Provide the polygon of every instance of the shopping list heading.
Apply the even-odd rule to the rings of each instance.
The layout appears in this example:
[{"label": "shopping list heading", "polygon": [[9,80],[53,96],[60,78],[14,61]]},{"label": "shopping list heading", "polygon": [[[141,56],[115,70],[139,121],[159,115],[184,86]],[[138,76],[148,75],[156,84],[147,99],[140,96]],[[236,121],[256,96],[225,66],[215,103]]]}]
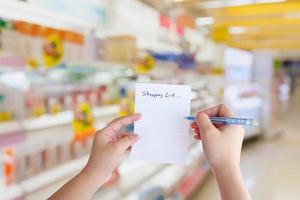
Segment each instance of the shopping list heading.
[{"label": "shopping list heading", "polygon": [[189,142],[188,139],[189,123],[183,118],[190,114],[191,90],[191,86],[181,85],[153,84],[146,83],[137,83],[135,91],[135,113],[141,113],[143,117],[134,124],[134,132],[140,136],[138,142],[132,147],[131,156],[131,160],[136,160],[161,163],[186,164],[188,155],[188,146]]},{"label": "shopping list heading", "polygon": [[155,99],[170,98],[168,99],[179,98],[181,97],[178,95],[177,96],[175,92],[168,92],[162,93],[152,92],[147,90],[143,90],[145,91],[142,91],[142,95],[143,97],[147,97]]}]

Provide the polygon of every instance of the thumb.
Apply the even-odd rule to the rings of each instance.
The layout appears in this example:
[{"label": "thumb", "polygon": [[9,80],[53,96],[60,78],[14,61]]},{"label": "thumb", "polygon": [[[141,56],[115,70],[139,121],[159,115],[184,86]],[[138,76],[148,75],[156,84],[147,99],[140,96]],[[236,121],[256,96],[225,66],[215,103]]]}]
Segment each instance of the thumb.
[{"label": "thumb", "polygon": [[125,151],[131,146],[138,141],[138,136],[135,134],[129,134],[125,136],[118,140],[116,143],[117,146],[120,151]]},{"label": "thumb", "polygon": [[215,129],[216,129],[214,125],[212,124],[210,119],[206,113],[202,112],[200,113],[198,113],[196,118],[196,122],[199,127],[202,134],[205,135],[209,132]]}]

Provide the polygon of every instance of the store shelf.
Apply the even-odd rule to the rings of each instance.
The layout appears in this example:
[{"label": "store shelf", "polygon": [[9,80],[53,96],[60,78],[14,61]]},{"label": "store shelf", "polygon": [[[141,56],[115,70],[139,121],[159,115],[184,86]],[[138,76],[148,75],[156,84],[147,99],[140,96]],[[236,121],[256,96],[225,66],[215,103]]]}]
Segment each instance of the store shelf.
[{"label": "store shelf", "polygon": [[1,199],[17,199],[23,196],[24,195],[29,194],[38,190],[44,187],[46,187],[53,183],[75,174],[75,173],[79,171],[83,168],[86,163],[88,159],[88,156],[84,156],[82,157],[71,161],[49,170],[39,175],[33,177],[21,182],[21,183],[10,186],[3,191],[2,193],[0,192]]},{"label": "store shelf", "polygon": [[[48,186],[57,182],[68,179],[72,176],[74,175],[82,169],[85,165],[88,159],[88,155],[87,155],[80,158],[73,160],[70,161],[64,164],[58,166],[52,169],[46,171],[38,175],[31,178],[25,180],[20,183],[10,187],[5,190],[5,194],[0,192],[0,196],[10,197],[15,194],[16,195],[21,196],[25,194],[28,195]],[[97,129],[100,129],[104,127],[107,123],[108,122],[105,121],[97,123]],[[14,199],[12,198],[6,198],[9,199]],[[18,191],[20,192],[15,192]]]},{"label": "store shelf", "polygon": [[160,53],[170,53],[179,54],[183,52],[179,45],[167,43],[166,42],[158,41],[143,40],[138,43],[138,47],[139,49],[148,50]]},{"label": "store shelf", "polygon": [[[10,122],[0,123],[0,135],[4,135],[17,132],[23,131],[27,132],[42,129],[47,129],[53,127],[59,126],[66,125],[71,123],[73,119],[73,111],[63,111],[59,113],[54,115],[46,114],[40,117],[36,118],[26,119],[18,121],[14,121]],[[93,108],[93,114],[95,118],[99,118],[102,117],[115,115],[117,114],[119,110],[119,106],[117,105],[113,105],[111,106],[105,106],[101,107]]]},{"label": "store shelf", "polygon": [[[66,125],[71,123],[73,119],[73,111],[64,111],[55,115],[45,115],[35,119],[29,119],[22,121],[21,122],[22,126],[24,127],[25,131],[30,131],[40,129],[44,129],[56,126]],[[101,107],[93,108],[93,114],[94,118],[104,117],[106,116],[115,115],[119,111],[119,107],[118,105],[115,105],[111,106],[105,106]]]},{"label": "store shelf", "polygon": [[0,191],[0,195],[1,199],[5,200],[16,199],[20,199],[21,196],[22,198],[23,192],[19,186],[17,185],[12,185],[6,188],[2,191]]},{"label": "store shelf", "polygon": [[0,136],[2,135],[6,135],[10,133],[19,132],[23,131],[23,128],[20,122],[16,121],[13,121],[9,122],[4,122],[0,123]]},{"label": "store shelf", "polygon": [[54,168],[34,177],[28,179],[20,183],[19,185],[22,190],[25,194],[30,193],[31,193],[40,189],[41,188],[45,187],[54,182],[62,179],[74,174],[82,169],[85,165],[88,160],[88,156],[87,155],[83,157],[75,160],[73,160],[67,163]]},{"label": "store shelf", "polygon": [[25,21],[55,28],[71,30],[82,32],[90,29],[99,27],[99,23],[94,23],[90,21],[79,18],[75,18],[70,16],[46,9],[42,7],[29,3],[16,0],[12,0],[8,1],[0,1],[0,17],[8,19],[17,20],[21,20]]}]

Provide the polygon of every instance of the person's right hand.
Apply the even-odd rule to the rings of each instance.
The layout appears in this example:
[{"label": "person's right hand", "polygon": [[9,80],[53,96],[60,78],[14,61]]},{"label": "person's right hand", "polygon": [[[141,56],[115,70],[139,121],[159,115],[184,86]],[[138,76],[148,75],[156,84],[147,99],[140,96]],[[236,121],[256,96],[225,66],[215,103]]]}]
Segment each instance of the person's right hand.
[{"label": "person's right hand", "polygon": [[239,167],[240,158],[241,150],[244,134],[244,130],[241,126],[237,125],[228,125],[212,124],[209,117],[233,117],[233,113],[223,104],[221,104],[214,107],[198,112],[196,119],[197,120],[190,125],[194,130],[195,136],[193,136],[197,139],[201,139],[204,153],[213,171],[223,170],[228,167]]}]

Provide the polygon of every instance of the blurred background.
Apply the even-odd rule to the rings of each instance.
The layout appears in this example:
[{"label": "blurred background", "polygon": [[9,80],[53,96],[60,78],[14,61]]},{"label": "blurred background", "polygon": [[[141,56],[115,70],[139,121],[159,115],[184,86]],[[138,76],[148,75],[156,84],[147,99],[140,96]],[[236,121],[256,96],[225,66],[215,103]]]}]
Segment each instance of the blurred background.
[{"label": "blurred background", "polygon": [[[46,199],[67,181],[82,169],[87,161],[94,133],[113,118],[134,113],[134,87],[136,82],[147,82],[192,85],[192,113],[207,107],[224,102],[240,117],[254,118],[260,122],[260,126],[246,129],[241,165],[246,184],[254,199],[286,200],[300,199],[300,139],[299,130],[300,106],[300,1],[293,0],[114,0],[1,0],[0,6],[0,199]],[[205,160],[200,142],[193,140],[191,133],[189,163],[186,167],[172,165],[132,163],[127,155],[109,181],[94,195],[94,199],[112,200],[116,199],[143,200],[220,199],[216,183]]]}]

